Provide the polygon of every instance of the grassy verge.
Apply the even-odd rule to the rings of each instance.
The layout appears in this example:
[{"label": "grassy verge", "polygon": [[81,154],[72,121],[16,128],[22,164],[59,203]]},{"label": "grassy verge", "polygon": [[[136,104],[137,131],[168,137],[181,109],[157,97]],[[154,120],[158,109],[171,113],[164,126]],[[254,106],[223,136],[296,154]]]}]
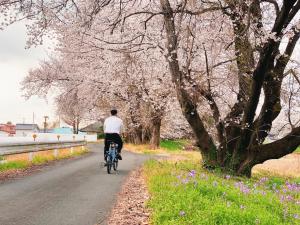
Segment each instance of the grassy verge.
[{"label": "grassy verge", "polygon": [[185,147],[186,146],[190,144],[190,141],[186,140],[182,139],[184,140],[162,140],[160,144],[160,146],[161,148],[166,150],[169,151],[180,151],[184,149]]},{"label": "grassy verge", "polygon": [[294,152],[294,153],[298,153],[299,155],[300,151],[300,145]]},{"label": "grassy verge", "polygon": [[256,177],[249,179],[238,178],[227,175],[209,172],[202,169],[198,160],[181,161],[177,162],[150,160],[144,166],[143,172],[151,197],[147,205],[152,210],[151,223],[155,225],[168,225],[205,224],[209,225],[218,224],[235,224],[239,225],[264,224],[300,224],[300,179],[296,180],[272,177]]},{"label": "grassy verge", "polygon": [[151,149],[150,145],[145,145],[147,144],[141,145],[130,144],[126,143],[125,145],[125,148],[138,153],[149,154],[168,153],[178,153],[185,149],[191,149],[191,142],[190,140],[180,139],[178,140],[162,140],[160,143],[160,148],[158,149]]},{"label": "grassy verge", "polygon": [[81,155],[86,153],[89,151],[86,149],[83,150],[75,151],[72,153],[56,157],[55,158],[52,154],[50,155],[44,156],[40,156],[38,155],[33,158],[31,162],[23,160],[11,161],[3,163],[0,164],[0,172],[2,171],[6,171],[20,169],[25,169],[31,167],[29,166],[40,165],[45,164],[52,161],[59,160],[67,158],[69,158]]},{"label": "grassy verge", "polygon": [[198,162],[201,158],[199,151],[194,151],[194,147],[192,145],[190,140],[162,140],[160,144],[160,148],[158,149],[152,149],[151,150],[150,145],[141,145],[129,144],[125,144],[125,149],[137,153],[153,155],[159,155],[163,156],[168,157],[169,160],[174,161],[180,161],[186,159],[194,160],[198,160]]},{"label": "grassy verge", "polygon": [[25,161],[11,161],[13,162],[8,162],[1,164],[0,165],[0,172],[2,171],[13,170],[18,169],[22,169],[27,168],[30,164],[29,162]]}]

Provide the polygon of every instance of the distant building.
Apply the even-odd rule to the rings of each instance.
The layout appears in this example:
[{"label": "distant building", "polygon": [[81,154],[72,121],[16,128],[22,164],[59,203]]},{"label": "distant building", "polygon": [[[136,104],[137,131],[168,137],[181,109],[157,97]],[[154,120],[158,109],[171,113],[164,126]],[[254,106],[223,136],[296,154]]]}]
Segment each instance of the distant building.
[{"label": "distant building", "polygon": [[16,133],[16,125],[11,124],[13,123],[8,122],[7,124],[0,124],[0,136],[14,136]]},{"label": "distant building", "polygon": [[92,135],[96,134],[98,138],[99,137],[104,134],[103,129],[103,123],[101,122],[97,122],[93,123],[79,130],[82,132],[85,132],[90,135]]},{"label": "distant building", "polygon": [[16,136],[22,136],[24,137],[32,135],[34,133],[39,133],[40,131],[40,130],[37,124],[16,124]]}]

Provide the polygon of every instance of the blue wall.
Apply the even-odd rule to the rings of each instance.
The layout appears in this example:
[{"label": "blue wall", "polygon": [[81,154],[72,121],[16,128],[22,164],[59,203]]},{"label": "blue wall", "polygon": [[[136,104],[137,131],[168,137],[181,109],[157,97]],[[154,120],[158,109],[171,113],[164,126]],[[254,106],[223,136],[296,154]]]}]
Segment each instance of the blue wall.
[{"label": "blue wall", "polygon": [[[52,132],[52,133],[61,134],[73,134],[73,129],[69,127],[63,127],[59,128],[54,128]],[[84,135],[87,133],[83,132],[80,132],[80,130],[78,134],[80,134]]]}]

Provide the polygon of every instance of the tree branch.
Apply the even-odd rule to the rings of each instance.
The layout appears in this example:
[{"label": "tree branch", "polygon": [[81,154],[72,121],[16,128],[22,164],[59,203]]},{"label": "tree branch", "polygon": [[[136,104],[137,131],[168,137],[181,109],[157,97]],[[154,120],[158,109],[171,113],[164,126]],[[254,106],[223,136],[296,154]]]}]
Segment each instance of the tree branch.
[{"label": "tree branch", "polygon": [[254,164],[265,162],[264,161],[271,159],[277,159],[295,151],[300,144],[300,127],[296,127],[298,128],[293,129],[290,133],[283,138],[279,140],[275,141],[271,143],[255,147],[255,148],[250,150],[254,152],[255,158]]}]

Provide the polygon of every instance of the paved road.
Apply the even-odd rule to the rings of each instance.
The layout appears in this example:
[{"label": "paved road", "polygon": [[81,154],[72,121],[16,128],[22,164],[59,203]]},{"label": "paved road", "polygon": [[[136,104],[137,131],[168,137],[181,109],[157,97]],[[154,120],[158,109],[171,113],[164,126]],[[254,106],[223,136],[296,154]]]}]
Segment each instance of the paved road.
[{"label": "paved road", "polygon": [[52,166],[46,167],[41,171],[30,176],[17,180],[10,181],[0,184],[0,225],[83,225],[106,224],[105,221],[106,216],[113,204],[122,182],[126,176],[131,170],[139,165],[145,160],[145,156],[135,154],[127,152],[123,152],[123,159],[119,164],[119,174],[107,174],[105,168],[101,167],[99,162],[102,160],[102,145],[98,144],[91,144],[89,146],[92,153],[85,157],[71,161],[60,162]]}]

